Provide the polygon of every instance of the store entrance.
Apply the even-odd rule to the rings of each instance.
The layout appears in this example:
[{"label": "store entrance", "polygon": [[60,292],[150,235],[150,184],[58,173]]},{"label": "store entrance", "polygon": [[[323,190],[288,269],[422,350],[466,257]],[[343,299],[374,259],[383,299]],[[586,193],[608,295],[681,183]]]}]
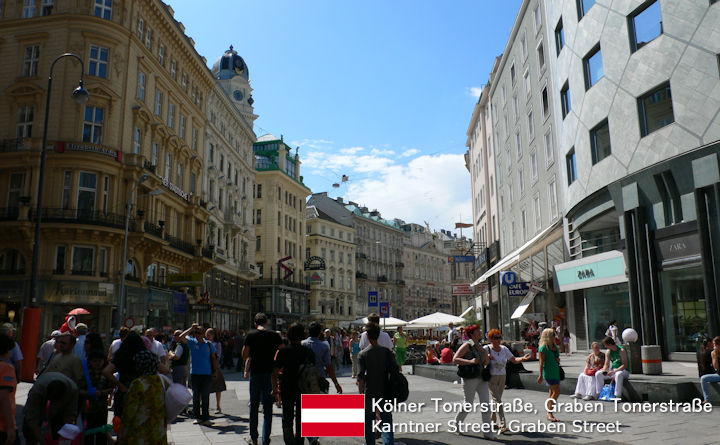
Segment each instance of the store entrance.
[{"label": "store entrance", "polygon": [[701,265],[697,265],[678,269],[661,271],[661,277],[665,315],[665,332],[669,352],[693,352],[697,350],[698,339],[709,335],[706,301],[704,296],[702,270]]}]

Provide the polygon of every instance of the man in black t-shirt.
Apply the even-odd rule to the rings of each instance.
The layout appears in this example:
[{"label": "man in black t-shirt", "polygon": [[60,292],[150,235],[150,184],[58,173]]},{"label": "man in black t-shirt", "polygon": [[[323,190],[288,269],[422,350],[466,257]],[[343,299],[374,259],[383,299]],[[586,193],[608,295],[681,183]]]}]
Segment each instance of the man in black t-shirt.
[{"label": "man in black t-shirt", "polygon": [[[273,395],[278,399],[282,408],[282,416],[283,436],[285,444],[302,445],[303,441],[301,434],[301,394],[298,386],[300,367],[306,363],[314,367],[314,352],[309,348],[304,346],[300,343],[305,337],[305,329],[303,325],[298,323],[294,323],[289,327],[288,334],[290,346],[279,350],[276,355],[272,380]],[[293,420],[295,424],[295,430],[293,430]]]},{"label": "man in black t-shirt", "polygon": [[271,376],[273,369],[275,354],[281,342],[279,334],[266,328],[268,320],[264,313],[256,313],[255,322],[257,329],[253,329],[247,334],[242,351],[242,360],[250,359],[250,436],[252,445],[257,445],[258,433],[258,417],[259,405],[262,401],[264,417],[262,444],[269,445],[272,423],[272,417],[273,399],[271,393]]}]

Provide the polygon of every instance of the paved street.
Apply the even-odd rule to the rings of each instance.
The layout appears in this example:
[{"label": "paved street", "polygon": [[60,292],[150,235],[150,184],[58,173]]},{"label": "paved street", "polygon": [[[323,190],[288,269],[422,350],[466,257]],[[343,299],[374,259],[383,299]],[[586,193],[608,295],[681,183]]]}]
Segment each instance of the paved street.
[{"label": "paved street", "polygon": [[[717,434],[711,434],[712,427],[717,425],[717,406],[711,414],[669,414],[615,413],[612,403],[590,402],[592,407],[603,406],[605,413],[557,413],[557,417],[562,420],[561,428],[566,428],[566,433],[517,433],[503,436],[496,442],[518,444],[528,443],[549,444],[658,444],[708,444],[717,443]],[[248,382],[241,379],[239,374],[227,374],[228,391],[223,394],[222,404],[224,413],[216,416],[214,427],[200,427],[183,418],[172,425],[169,440],[178,445],[196,445],[202,443],[231,443],[248,436]],[[397,434],[395,439],[409,445],[458,444],[475,444],[494,443],[475,436],[459,436],[447,432],[447,422],[455,416],[449,413],[436,413],[431,403],[431,398],[442,398],[444,402],[456,402],[462,400],[462,389],[459,385],[408,375],[411,391],[409,402],[426,402],[426,408],[421,413],[401,413],[394,416],[395,423],[411,421],[420,423],[441,422],[440,433],[410,434]],[[538,424],[547,425],[543,408],[545,397],[543,393],[525,390],[508,390],[504,398],[507,403],[515,398],[532,403],[538,414],[507,413],[507,421],[517,420],[529,427]],[[588,428],[598,424],[619,421],[621,425],[621,433],[603,434],[586,432],[572,433],[574,420],[585,421]],[[321,439],[323,445],[363,444],[363,440],[359,438]],[[281,418],[277,409],[274,415],[272,439],[274,443],[281,443]],[[358,391],[349,376],[339,378],[346,393]],[[480,413],[471,413],[468,417],[468,422],[480,422]],[[573,401],[565,394],[560,401],[565,402]],[[211,395],[211,407],[215,403]]]},{"label": "paved street", "polygon": [[[402,442],[408,445],[467,444],[485,444],[496,443],[519,444],[531,443],[542,444],[645,444],[682,445],[718,444],[717,434],[712,429],[718,425],[718,407],[708,414],[615,413],[612,403],[592,402],[588,405],[594,409],[601,406],[605,412],[556,413],[562,423],[556,424],[566,432],[520,432],[502,435],[497,441],[483,440],[480,435],[460,436],[447,432],[447,422],[453,419],[454,414],[442,412],[436,413],[431,398],[441,398],[443,403],[462,401],[462,389],[460,385],[409,375],[410,397],[408,402],[425,403],[424,409],[418,413],[401,413],[394,415],[394,422],[440,423],[440,433],[396,433],[396,443]],[[222,396],[223,413],[214,415],[214,425],[208,428],[192,424],[192,419],[180,417],[171,425],[168,440],[175,445],[185,445],[243,443],[248,434],[249,414],[248,382],[238,373],[227,373],[226,377],[228,389]],[[507,390],[503,400],[508,403],[517,398],[532,404],[537,413],[506,413],[508,422],[515,420],[528,428],[551,425],[545,420],[543,405],[545,398],[544,393],[526,390]],[[603,424],[619,421],[621,433],[573,432],[573,420],[583,424],[588,428]],[[364,441],[359,438],[321,438],[322,445],[360,445]],[[280,409],[275,409],[272,431],[272,443],[282,443]],[[357,393],[357,388],[346,372],[340,379],[345,393]],[[30,385],[23,383],[18,389],[17,399],[19,415]],[[479,413],[469,413],[467,421],[473,423],[482,421]],[[568,395],[563,395],[559,402],[572,402]],[[215,397],[211,394],[211,407],[215,406]],[[409,372],[411,367],[406,366],[404,371]]]}]

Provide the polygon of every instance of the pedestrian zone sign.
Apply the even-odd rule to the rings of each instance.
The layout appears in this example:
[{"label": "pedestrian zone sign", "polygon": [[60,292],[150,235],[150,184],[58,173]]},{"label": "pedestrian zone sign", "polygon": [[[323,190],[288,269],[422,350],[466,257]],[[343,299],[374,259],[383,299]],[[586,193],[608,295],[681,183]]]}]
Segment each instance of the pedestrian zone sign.
[{"label": "pedestrian zone sign", "polygon": [[380,302],[379,307],[379,312],[380,316],[385,318],[389,317],[389,303],[387,302]]},{"label": "pedestrian zone sign", "polygon": [[378,292],[376,291],[369,291],[368,294],[368,306],[378,306]]}]

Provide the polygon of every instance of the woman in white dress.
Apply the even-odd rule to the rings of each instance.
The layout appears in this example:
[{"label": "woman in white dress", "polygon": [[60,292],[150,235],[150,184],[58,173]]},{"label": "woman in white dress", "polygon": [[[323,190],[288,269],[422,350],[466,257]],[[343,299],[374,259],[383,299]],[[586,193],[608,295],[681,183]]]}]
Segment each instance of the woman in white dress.
[{"label": "woman in white dress", "polygon": [[586,361],[586,366],[583,372],[578,377],[575,393],[569,397],[574,398],[581,398],[584,400],[591,400],[598,397],[596,383],[595,374],[602,369],[605,361],[605,354],[601,350],[601,346],[599,342],[592,342],[592,352],[588,357]]}]

